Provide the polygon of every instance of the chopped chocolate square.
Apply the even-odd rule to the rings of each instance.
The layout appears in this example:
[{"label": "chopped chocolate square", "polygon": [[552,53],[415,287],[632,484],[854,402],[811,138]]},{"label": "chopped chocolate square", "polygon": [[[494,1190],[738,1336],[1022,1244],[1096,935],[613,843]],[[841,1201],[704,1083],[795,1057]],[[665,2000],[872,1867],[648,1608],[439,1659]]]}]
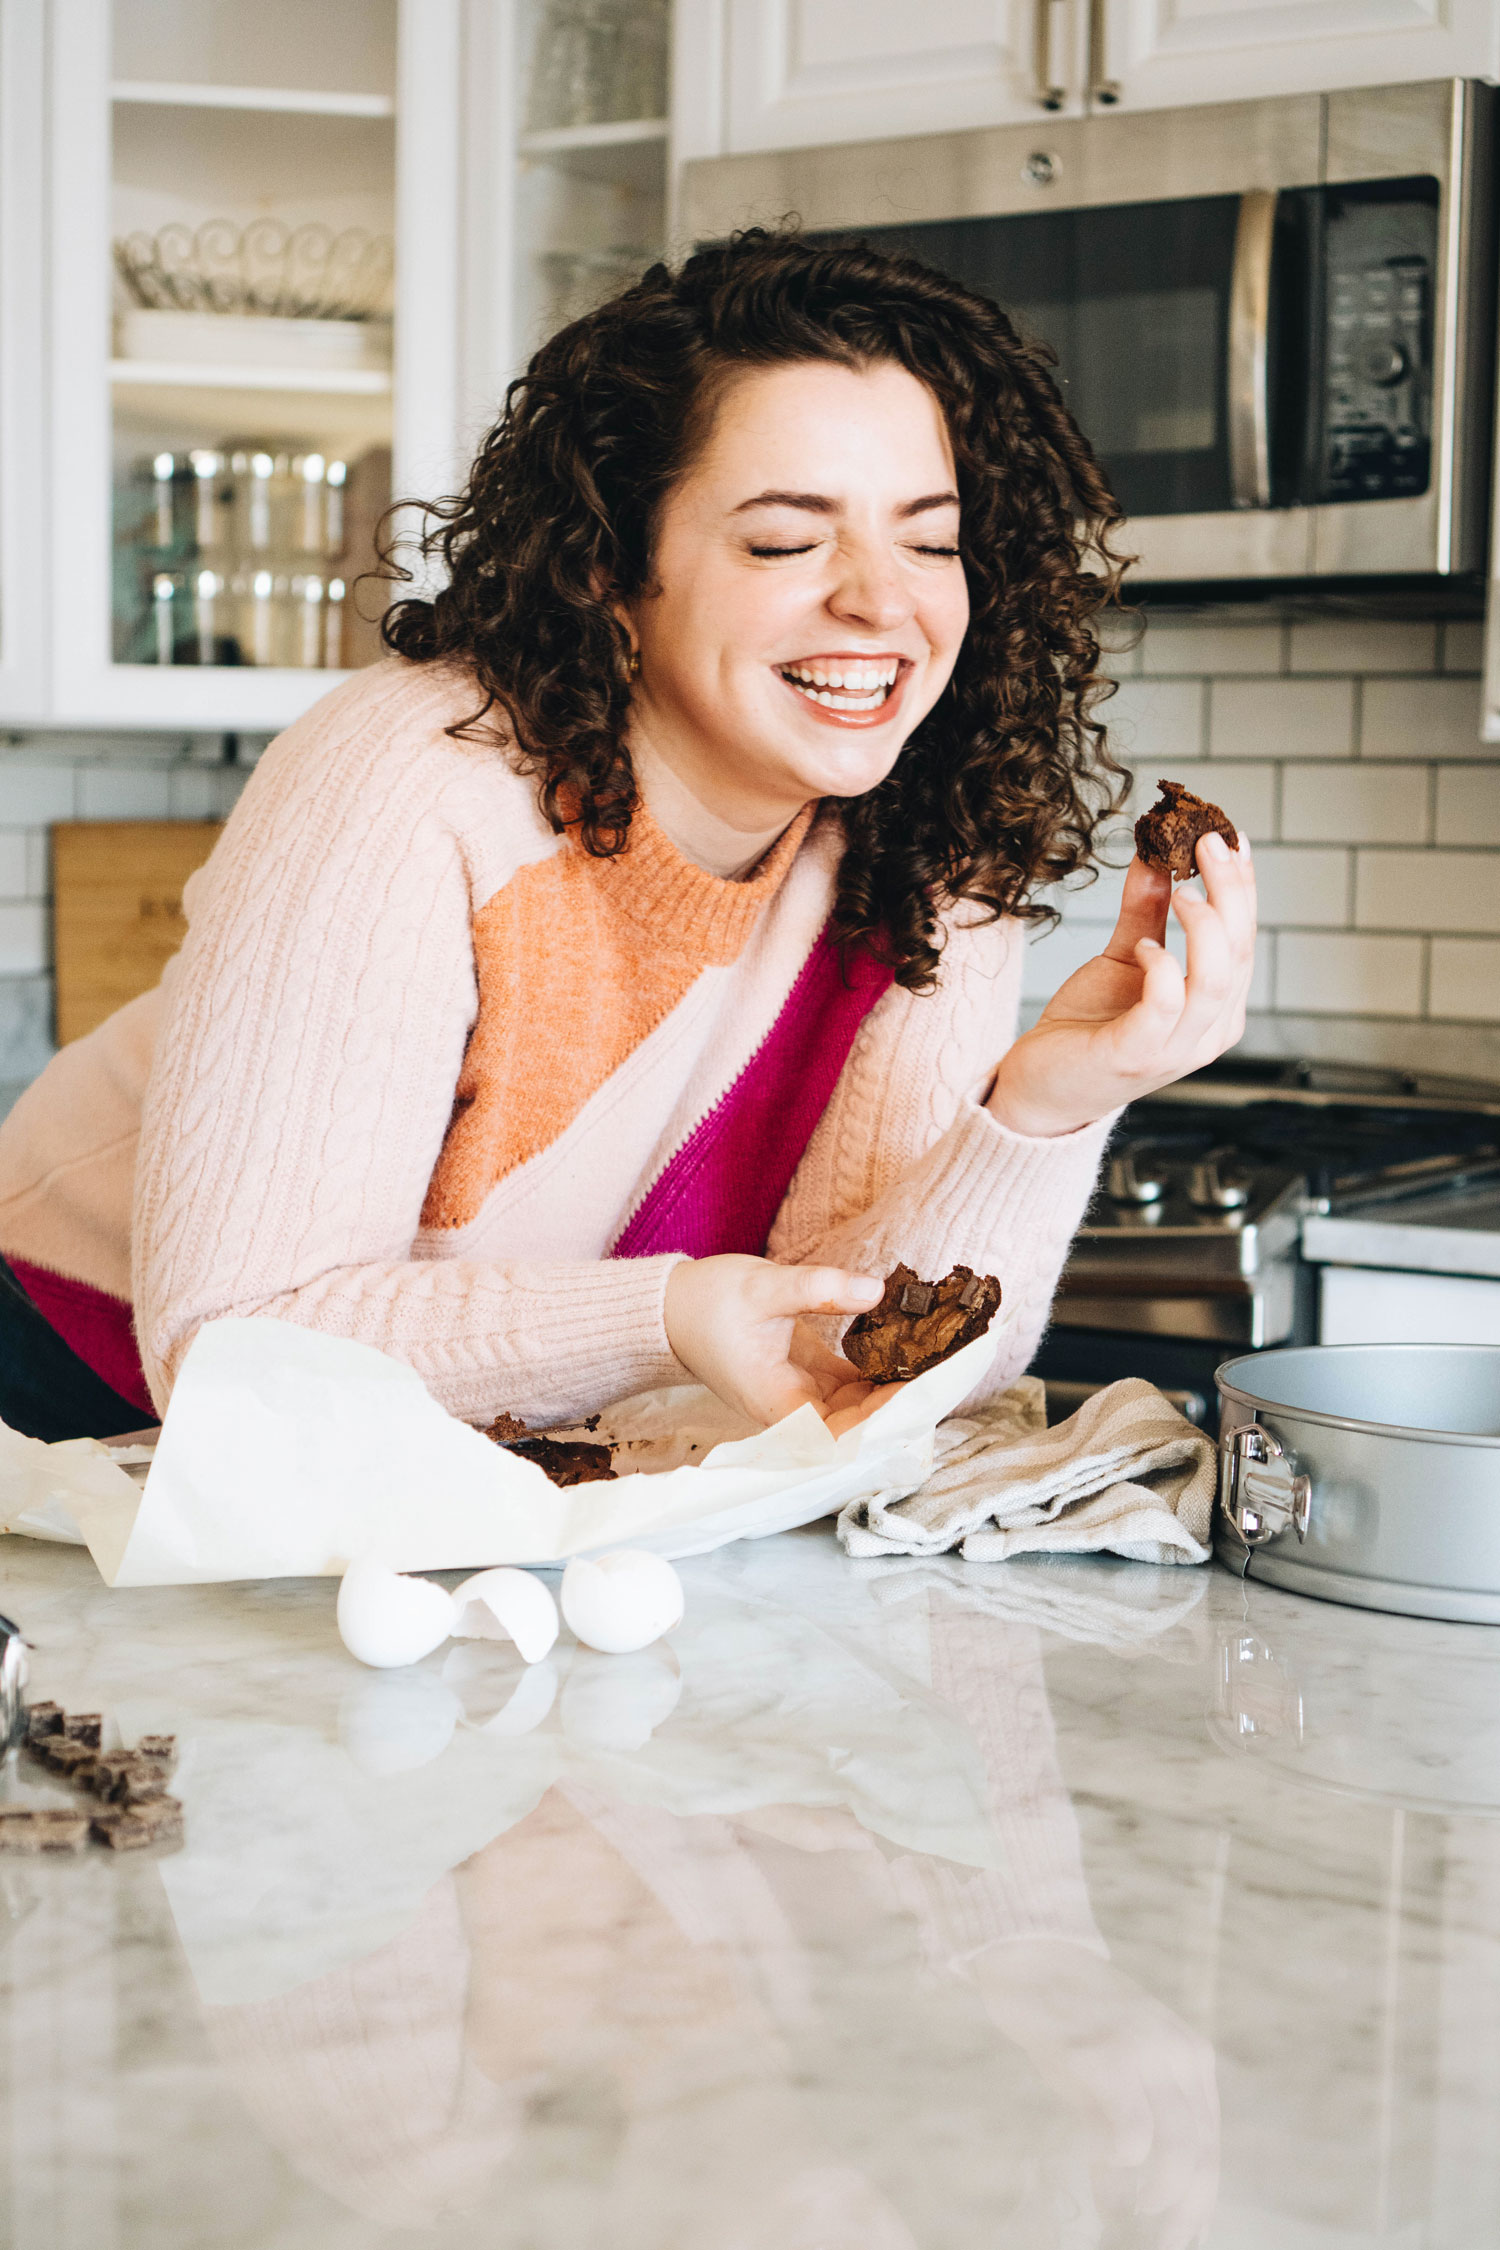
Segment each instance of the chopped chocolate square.
[{"label": "chopped chocolate square", "polygon": [[169,1796],[159,1796],[135,1806],[110,1806],[94,1813],[90,1825],[93,1838],[108,1848],[118,1851],[164,1844],[176,1846],[183,1842],[183,1819],[181,1801]]},{"label": "chopped chocolate square", "polygon": [[62,1734],[66,1716],[63,1707],[52,1701],[40,1701],[30,1705],[27,1712],[26,1739],[29,1745],[44,1737]]},{"label": "chopped chocolate square", "polygon": [[923,1282],[908,1265],[898,1264],[887,1280],[880,1304],[851,1323],[842,1340],[843,1355],[870,1381],[878,1383],[909,1379],[944,1361],[987,1330],[1002,1299],[999,1281],[960,1264],[936,1284]]},{"label": "chopped chocolate square", "polygon": [[44,1852],[76,1852],[83,1848],[89,1833],[89,1815],[64,1808],[0,1805],[0,1851],[34,1854]]},{"label": "chopped chocolate square", "polygon": [[109,1802],[129,1805],[164,1796],[168,1770],[158,1761],[144,1757],[137,1751],[119,1751],[101,1754],[88,1781],[94,1793]]},{"label": "chopped chocolate square", "polygon": [[1223,837],[1231,850],[1238,848],[1238,832],[1220,807],[1193,794],[1182,785],[1166,779],[1159,779],[1160,800],[1135,823],[1134,834],[1137,855],[1148,865],[1169,871],[1175,880],[1186,880],[1197,873],[1196,846],[1200,840],[1213,833]]},{"label": "chopped chocolate square", "polygon": [[177,1755],[175,1735],[152,1735],[142,1735],[135,1748],[138,1755],[158,1765],[164,1773],[168,1774],[175,1768]]},{"label": "chopped chocolate square", "polygon": [[100,1753],[84,1743],[74,1741],[65,1736],[49,1736],[30,1746],[33,1755],[50,1770],[67,1779],[78,1778],[85,1781],[98,1759]]},{"label": "chopped chocolate square", "polygon": [[98,1751],[102,1742],[102,1715],[97,1713],[66,1714],[62,1733],[69,1739]]},{"label": "chopped chocolate square", "polygon": [[508,1414],[501,1414],[483,1433],[494,1442],[524,1458],[534,1461],[555,1485],[562,1487],[615,1479],[612,1448],[605,1444],[565,1440],[529,1433],[525,1424]]}]

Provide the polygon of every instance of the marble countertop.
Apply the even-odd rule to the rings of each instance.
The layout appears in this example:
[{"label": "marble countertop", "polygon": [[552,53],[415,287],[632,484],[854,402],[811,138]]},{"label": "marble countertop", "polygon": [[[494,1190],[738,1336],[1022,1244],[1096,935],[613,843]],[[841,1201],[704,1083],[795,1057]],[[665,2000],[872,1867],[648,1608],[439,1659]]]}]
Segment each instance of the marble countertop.
[{"label": "marble countertop", "polygon": [[[120,1736],[176,1731],[188,1841],[176,1856],[0,1862],[5,2098],[0,2237],[13,2250],[336,2250],[409,2241],[451,2250],[1161,2250],[1470,2250],[1500,2238],[1500,1641],[1495,1632],[1334,1608],[1208,1570],[1169,1570],[1100,1560],[851,1564],[820,1529],[733,1548],[683,1566],[688,1616],[666,1648],[612,1660],[569,1645],[528,1675],[508,1648],[462,1644],[403,1674],[362,1672],[336,1641],[331,1581],[107,1592],[85,1553],[4,1539],[0,1603],[33,1640],[33,1693],[104,1713]],[[11,1797],[54,1791],[25,1762],[4,1779]]]}]

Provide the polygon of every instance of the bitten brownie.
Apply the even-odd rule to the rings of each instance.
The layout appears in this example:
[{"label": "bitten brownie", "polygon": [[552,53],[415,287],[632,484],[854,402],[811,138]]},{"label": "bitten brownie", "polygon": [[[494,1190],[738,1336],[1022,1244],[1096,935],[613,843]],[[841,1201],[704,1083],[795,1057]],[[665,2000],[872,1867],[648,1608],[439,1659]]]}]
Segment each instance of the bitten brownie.
[{"label": "bitten brownie", "polygon": [[562,1440],[529,1434],[525,1423],[503,1412],[483,1433],[498,1445],[536,1463],[554,1484],[561,1487],[615,1479],[616,1472],[612,1464],[612,1449],[606,1444]]},{"label": "bitten brownie", "polygon": [[1196,846],[1200,839],[1213,833],[1223,837],[1232,851],[1238,847],[1239,834],[1221,808],[1193,794],[1182,785],[1166,779],[1158,779],[1161,800],[1135,822],[1134,835],[1137,854],[1146,864],[1168,870],[1175,880],[1185,880],[1197,873]]},{"label": "bitten brownie", "polygon": [[987,1330],[1001,1301],[1001,1285],[993,1276],[980,1276],[961,1264],[936,1284],[924,1282],[903,1262],[888,1277],[880,1304],[855,1319],[844,1334],[841,1347],[845,1357],[871,1382],[881,1383],[912,1378],[945,1360]]}]

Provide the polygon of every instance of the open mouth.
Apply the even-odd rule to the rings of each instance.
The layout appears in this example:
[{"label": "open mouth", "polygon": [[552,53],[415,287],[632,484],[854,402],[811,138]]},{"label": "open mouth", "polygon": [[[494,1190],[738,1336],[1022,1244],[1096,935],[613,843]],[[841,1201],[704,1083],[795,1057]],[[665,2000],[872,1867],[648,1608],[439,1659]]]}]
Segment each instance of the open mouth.
[{"label": "open mouth", "polygon": [[780,676],[799,694],[829,713],[864,718],[880,711],[894,694],[906,660],[893,656],[869,659],[815,659],[777,667]]}]

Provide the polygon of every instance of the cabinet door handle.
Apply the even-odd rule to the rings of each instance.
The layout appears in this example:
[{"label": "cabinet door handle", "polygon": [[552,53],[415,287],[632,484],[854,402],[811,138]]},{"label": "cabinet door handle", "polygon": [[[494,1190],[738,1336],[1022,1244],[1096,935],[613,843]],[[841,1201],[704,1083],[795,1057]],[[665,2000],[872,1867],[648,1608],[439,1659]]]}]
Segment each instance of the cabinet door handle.
[{"label": "cabinet door handle", "polygon": [[1270,507],[1269,358],[1269,326],[1272,261],[1277,192],[1255,189],[1241,196],[1236,230],[1229,304],[1229,446],[1232,502],[1237,509]]},{"label": "cabinet door handle", "polygon": [[1107,54],[1107,8],[1110,0],[1090,0],[1089,23],[1089,99],[1102,106],[1112,106],[1120,102],[1122,91],[1120,83],[1108,75]]},{"label": "cabinet door handle", "polygon": [[1055,81],[1052,66],[1052,30],[1053,12],[1058,0],[1034,0],[1034,60],[1035,96],[1040,107],[1049,112],[1059,111],[1066,105],[1067,89]]}]

